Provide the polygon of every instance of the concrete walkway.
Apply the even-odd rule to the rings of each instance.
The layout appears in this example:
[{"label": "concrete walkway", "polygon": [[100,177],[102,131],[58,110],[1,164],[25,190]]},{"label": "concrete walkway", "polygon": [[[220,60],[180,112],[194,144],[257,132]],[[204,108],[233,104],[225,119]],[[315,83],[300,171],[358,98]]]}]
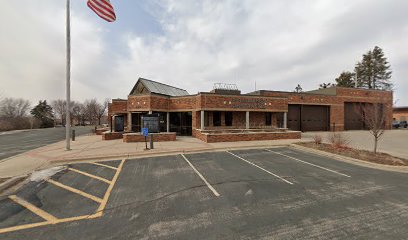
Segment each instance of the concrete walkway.
[{"label": "concrete walkway", "polygon": [[302,141],[300,140],[280,140],[258,141],[227,142],[225,143],[206,143],[191,137],[177,137],[177,141],[169,142],[156,142],[153,150],[145,150],[145,143],[124,143],[122,139],[118,140],[102,141],[101,136],[91,135],[93,136],[82,136],[77,138],[76,141],[71,143],[72,151],[65,151],[65,142],[63,141],[35,149],[0,161],[0,178],[4,178],[18,176],[31,173],[36,170],[47,168],[53,166],[76,161],[90,161],[108,159],[133,158],[151,156],[157,155],[174,154],[186,152],[214,151],[224,149],[247,148],[266,147],[276,145],[288,145],[292,143]]},{"label": "concrete walkway", "polygon": [[[394,130],[388,130],[387,129],[378,143],[378,151],[381,152],[387,153],[394,156],[406,159],[408,159],[408,129],[396,129]],[[374,143],[374,137],[367,131],[345,131],[340,133],[344,134],[343,135],[349,142],[348,146],[354,148],[366,150],[373,151]],[[312,141],[312,137],[315,135],[319,135],[322,136],[324,142],[328,143],[328,136],[330,136],[331,132],[307,132],[302,134],[302,139]]]}]

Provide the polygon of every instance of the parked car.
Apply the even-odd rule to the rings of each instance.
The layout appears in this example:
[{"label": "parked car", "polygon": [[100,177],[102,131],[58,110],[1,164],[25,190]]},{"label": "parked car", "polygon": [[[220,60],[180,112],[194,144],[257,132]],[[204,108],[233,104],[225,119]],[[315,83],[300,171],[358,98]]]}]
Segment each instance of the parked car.
[{"label": "parked car", "polygon": [[392,124],[392,128],[399,128],[400,126],[400,125],[399,121],[393,121]]},{"label": "parked car", "polygon": [[399,127],[403,128],[407,128],[408,126],[408,122],[406,121],[400,121],[399,123]]}]

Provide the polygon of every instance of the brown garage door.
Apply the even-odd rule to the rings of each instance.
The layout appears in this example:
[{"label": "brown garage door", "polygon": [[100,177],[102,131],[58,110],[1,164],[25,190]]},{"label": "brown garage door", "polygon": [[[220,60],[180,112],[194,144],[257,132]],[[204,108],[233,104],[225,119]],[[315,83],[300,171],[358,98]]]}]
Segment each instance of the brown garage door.
[{"label": "brown garage door", "polygon": [[345,103],[344,110],[344,122],[345,124],[344,129],[347,130],[361,130],[365,128],[364,125],[363,117],[362,116],[361,103],[351,102],[347,102],[349,103]]},{"label": "brown garage door", "polygon": [[304,131],[328,131],[329,129],[329,107],[327,106],[305,105],[302,105],[301,110],[301,130]]},{"label": "brown garage door", "polygon": [[293,130],[302,131],[329,131],[329,106],[313,105],[291,105],[291,103],[288,107],[288,121],[287,125],[289,129]]},{"label": "brown garage door", "polygon": [[300,105],[288,105],[287,125],[288,129],[296,131],[300,131],[301,128],[300,123]]}]

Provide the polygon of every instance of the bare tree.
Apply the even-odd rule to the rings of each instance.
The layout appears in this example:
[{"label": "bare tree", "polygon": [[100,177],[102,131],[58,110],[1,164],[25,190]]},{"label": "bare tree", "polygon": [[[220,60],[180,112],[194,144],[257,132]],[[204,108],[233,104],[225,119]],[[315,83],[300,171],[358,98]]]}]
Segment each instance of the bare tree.
[{"label": "bare tree", "polygon": [[20,99],[22,98],[17,99],[11,98],[5,98],[2,102],[1,106],[0,107],[0,116],[7,118],[14,118],[23,117],[27,116],[28,111],[30,108],[30,103],[28,100]]},{"label": "bare tree", "polygon": [[385,131],[386,116],[384,112],[384,105],[380,103],[376,103],[372,104],[365,104],[361,106],[362,113],[364,122],[366,127],[373,136],[374,138],[374,150],[373,148],[374,153],[377,153],[377,150],[378,142],[384,133]]},{"label": "bare tree", "polygon": [[87,113],[85,105],[79,102],[74,102],[72,106],[72,114],[73,120],[74,120],[80,125],[85,125],[85,124]]},{"label": "bare tree", "polygon": [[28,111],[30,108],[30,103],[28,100],[20,99],[9,98],[5,98],[1,101],[0,108],[0,121],[1,123],[0,130],[5,130],[22,129],[29,128],[30,126],[27,116],[28,116]]},{"label": "bare tree", "polygon": [[105,100],[102,104],[98,103],[97,103],[93,106],[95,106],[94,112],[95,110],[95,115],[98,121],[98,125],[101,125],[101,119],[105,114],[107,110],[108,104],[110,100],[109,99],[105,99]]},{"label": "bare tree", "polygon": [[61,120],[61,125],[65,125],[66,108],[66,104],[67,105],[65,100],[57,99],[59,100],[53,100],[51,103],[52,109],[53,107],[54,113],[56,118]]}]

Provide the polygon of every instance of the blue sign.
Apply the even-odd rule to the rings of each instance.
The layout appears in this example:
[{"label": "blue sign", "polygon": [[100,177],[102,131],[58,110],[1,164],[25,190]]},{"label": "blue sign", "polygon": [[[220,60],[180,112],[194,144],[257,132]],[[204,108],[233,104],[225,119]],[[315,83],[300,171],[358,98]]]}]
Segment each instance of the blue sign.
[{"label": "blue sign", "polygon": [[147,137],[148,135],[148,128],[142,128],[142,132],[143,136]]}]

